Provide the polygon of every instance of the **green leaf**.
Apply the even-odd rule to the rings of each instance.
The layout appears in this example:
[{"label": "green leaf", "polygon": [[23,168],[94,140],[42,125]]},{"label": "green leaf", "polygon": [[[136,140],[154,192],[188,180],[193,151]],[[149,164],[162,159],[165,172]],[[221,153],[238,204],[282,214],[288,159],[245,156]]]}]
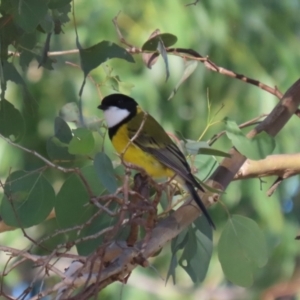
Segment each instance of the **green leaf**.
[{"label": "green leaf", "polygon": [[92,117],[88,117],[84,118],[84,123],[85,127],[92,131],[96,131],[99,132],[99,130],[102,126],[104,120],[99,118],[96,116],[90,116]]},{"label": "green leaf", "polygon": [[30,62],[35,58],[35,54],[31,51],[35,46],[37,42],[36,39],[36,32],[32,32],[34,33],[27,33],[21,36],[18,40],[16,44],[17,49],[20,54],[20,58],[19,63],[23,70],[24,70],[28,67]]},{"label": "green leaf", "polygon": [[[61,188],[57,196],[55,204],[55,209],[56,217],[59,227],[63,229],[82,224],[90,215],[91,204],[89,204],[89,196],[86,188],[80,179],[78,175],[72,174],[64,183]],[[74,237],[74,231],[72,234],[67,234]],[[69,212],[72,211],[72,213]]]},{"label": "green leaf", "polygon": [[206,148],[202,147],[204,148],[199,148],[198,154],[205,155],[217,156],[222,157],[226,157],[230,158],[231,156],[230,154],[216,149],[208,148]]},{"label": "green leaf", "polygon": [[166,50],[164,45],[162,41],[163,40],[159,40],[157,49],[159,53],[160,53],[163,58],[165,64],[166,70],[166,82],[168,79],[170,74],[169,67],[168,58]]},{"label": "green leaf", "polygon": [[28,173],[24,171],[16,171],[9,176],[6,181],[4,191],[5,191],[5,195],[2,201],[0,210],[2,218],[7,225],[17,227],[21,226],[25,228],[38,224],[45,220],[50,213],[54,205],[55,199],[55,195],[53,187],[51,185],[42,174],[34,172],[35,173]]},{"label": "green leaf", "polygon": [[169,100],[174,97],[174,96],[177,92],[180,86],[196,69],[198,65],[198,62],[196,61],[191,60],[186,62],[185,61],[185,66],[184,71],[182,75],[182,76],[179,81],[176,85],[168,99]]},{"label": "green leaf", "polygon": [[134,62],[133,57],[123,48],[119,46],[112,42],[107,41],[103,41],[89,48],[83,49],[79,49],[80,56],[81,62],[81,66],[85,76],[86,77],[89,72],[104,62],[110,59],[114,58],[118,58],[123,59],[129,62]]},{"label": "green leaf", "polygon": [[257,268],[261,268],[266,264],[268,259],[266,242],[263,234],[257,224],[253,220],[239,215],[234,215],[227,223],[221,235],[218,246],[218,256],[224,273],[228,280],[232,281],[233,283],[244,287],[248,287],[252,285]]},{"label": "green leaf", "polygon": [[113,193],[117,190],[118,186],[116,178],[114,174],[114,171],[112,163],[108,156],[103,152],[100,152],[96,154],[94,161],[94,166],[97,174],[101,182],[106,188],[109,192],[109,193]]},{"label": "green leaf", "polygon": [[47,8],[48,0],[9,0],[9,4],[7,13],[12,14],[15,23],[19,25],[24,31],[29,32],[33,32],[39,24],[43,19],[47,13],[48,7]]},{"label": "green leaf", "polygon": [[222,157],[231,157],[230,154],[227,153],[216,149],[212,149],[206,142],[200,141],[193,141],[189,140],[185,143],[185,147],[188,153],[188,154],[193,155],[201,154],[202,155],[221,156]]},{"label": "green leaf", "polygon": [[178,265],[177,255],[176,257],[176,255],[172,255],[168,271],[166,278],[166,283],[167,283],[170,277],[171,275],[172,277],[174,286],[175,284],[176,286],[176,272],[175,272]]},{"label": "green leaf", "polygon": [[52,16],[48,11],[47,12],[43,19],[41,21],[40,19],[40,24],[41,28],[45,31],[44,32],[48,33],[52,33],[54,29],[54,22]]},{"label": "green leaf", "polygon": [[207,221],[204,215],[202,215],[196,219],[193,223],[196,229],[206,236],[208,239],[212,241],[213,237],[213,230],[209,223]]},{"label": "green leaf", "polygon": [[6,82],[7,81],[9,80],[17,84],[19,84],[25,87],[26,87],[26,85],[23,79],[16,69],[14,65],[13,64],[6,61],[4,61],[3,64],[3,70]]},{"label": "green leaf", "polygon": [[46,148],[48,156],[49,156],[52,161],[69,162],[73,161],[75,158],[75,156],[69,153],[68,149],[68,145],[65,144],[61,142],[58,138],[54,136],[55,137],[50,137],[47,141]]},{"label": "green leaf", "polygon": [[[1,50],[3,56],[7,47],[20,37],[20,31],[17,27],[14,22],[11,21],[11,16],[9,15],[5,15],[0,18],[0,30],[1,46]],[[5,4],[3,0],[1,3],[1,8],[3,8],[3,10],[9,9],[10,4],[9,0],[8,2],[7,0]],[[9,8],[2,7],[6,4]]]},{"label": "green leaf", "polygon": [[88,165],[90,166],[83,167],[81,170],[81,172],[85,179],[88,183],[95,197],[96,196],[100,196],[104,194],[106,190],[102,183],[101,182],[98,177],[95,169],[93,165]]},{"label": "green leaf", "polygon": [[215,170],[218,165],[218,163],[216,159],[213,156],[199,155],[195,157],[194,161],[193,161],[197,171],[196,172],[194,175],[199,178],[203,181],[205,181],[206,177],[207,179],[211,173]]},{"label": "green leaf", "polygon": [[260,133],[252,139],[248,139],[242,132],[236,123],[228,119],[225,120],[226,126],[226,133],[227,137],[231,140],[234,146],[239,152],[247,157],[247,158],[255,160],[263,159],[264,158],[272,153],[275,147],[275,142],[274,138],[270,136],[265,132]]},{"label": "green leaf", "polygon": [[193,155],[197,155],[199,153],[199,149],[203,147],[205,147],[206,148],[210,146],[205,142],[203,141],[196,142],[198,141],[187,140],[186,144],[185,142],[185,147],[188,153],[188,154]]},{"label": "green leaf", "polygon": [[[55,22],[60,22],[60,26],[61,25],[70,21],[70,19],[68,15],[71,11],[71,5],[70,3],[66,4],[62,2],[68,2],[64,0],[61,0],[63,1],[57,0],[58,3],[58,1],[64,4],[63,6],[60,6],[53,10],[52,9],[54,20],[55,18]],[[67,0],[70,2],[73,0]]]},{"label": "green leaf", "polygon": [[171,243],[171,247],[172,255],[168,272],[166,279],[166,282],[168,282],[170,276],[172,276],[173,282],[173,284],[176,284],[176,273],[175,271],[178,264],[177,257],[177,252],[181,249],[183,249],[187,242],[188,238],[188,230],[186,227],[182,232],[178,233],[180,234],[173,239],[172,239]]},{"label": "green leaf", "polygon": [[70,128],[66,122],[61,118],[57,117],[55,120],[54,126],[55,136],[52,137],[48,139],[46,147],[47,148],[47,152],[52,161],[62,161],[66,162],[67,161],[71,161],[75,159],[75,156],[69,153],[68,149],[68,145],[70,141],[71,141],[73,136]]},{"label": "green leaf", "polygon": [[62,244],[67,243],[67,239],[64,233],[62,232],[59,234],[53,235],[54,232],[56,232],[61,229],[58,226],[56,218],[52,218],[43,222],[43,226],[39,226],[39,236],[40,236],[39,240],[46,239],[45,241],[41,243],[38,251],[39,255],[49,255],[49,251],[52,251],[56,249],[58,245]]},{"label": "green leaf", "polygon": [[204,280],[208,269],[209,263],[211,259],[213,247],[211,238],[210,238],[198,230],[194,230],[189,226],[189,231],[187,243],[185,245],[184,250],[180,259],[179,260],[179,264],[190,276],[194,283],[200,282]]},{"label": "green leaf", "polygon": [[79,113],[79,109],[77,103],[73,102],[70,102],[63,106],[60,110],[59,114],[62,119],[67,122],[71,122],[75,123],[77,127],[83,127],[83,126],[93,131],[98,131],[101,126],[102,126],[103,120],[96,116],[86,117],[84,118],[83,125],[80,119]]},{"label": "green leaf", "polygon": [[61,8],[66,5],[70,3],[71,3],[72,0],[50,0],[48,4],[49,9],[56,9]]},{"label": "green leaf", "polygon": [[71,141],[73,137],[72,132],[70,128],[66,122],[61,118],[60,117],[56,117],[55,119],[54,126],[55,137],[56,137],[63,143],[67,144]]},{"label": "green leaf", "polygon": [[187,242],[188,238],[188,228],[185,228],[182,232],[173,239],[172,238],[171,247],[172,254],[176,254],[176,253],[178,250],[183,249]]},{"label": "green leaf", "polygon": [[72,154],[78,154],[85,155],[90,154],[93,150],[95,145],[95,141],[93,135],[91,131],[85,128],[78,128],[74,130],[73,131],[73,137],[69,144],[68,151]]},{"label": "green leaf", "polygon": [[0,133],[4,136],[9,138],[14,141],[19,141],[22,137],[23,136],[25,127],[24,120],[21,114],[11,103],[4,99],[0,101]]},{"label": "green leaf", "polygon": [[[55,206],[56,217],[59,227],[62,229],[72,228],[79,225],[82,225],[82,229],[77,228],[64,234],[69,242],[96,234],[105,228],[116,222],[116,219],[112,219],[109,215],[103,212],[99,214],[99,209],[90,203],[89,195],[87,189],[78,175],[73,174],[65,181],[58,194]],[[82,174],[84,175],[85,179],[95,196],[99,196],[103,191],[103,187],[99,184],[93,166],[89,166],[82,169]],[[77,250],[79,255],[88,255],[95,251],[103,241],[103,236],[92,238],[90,240],[76,244]]]},{"label": "green leaf", "polygon": [[146,41],[142,47],[142,50],[145,51],[156,51],[160,40],[161,41],[162,41],[165,47],[167,48],[173,45],[177,42],[177,38],[175,35],[167,33],[162,33],[164,34],[159,34],[152,38]]}]

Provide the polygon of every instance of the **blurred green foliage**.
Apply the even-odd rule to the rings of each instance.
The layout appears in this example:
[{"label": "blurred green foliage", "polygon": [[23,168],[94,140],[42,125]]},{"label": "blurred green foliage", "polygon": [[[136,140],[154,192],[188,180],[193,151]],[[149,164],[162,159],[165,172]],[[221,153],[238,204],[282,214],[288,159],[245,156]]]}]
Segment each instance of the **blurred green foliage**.
[{"label": "blurred green foliage", "polygon": [[[299,1],[265,0],[246,1],[242,0],[204,0],[188,7],[189,0],[171,1],[154,0],[150,1],[124,0],[98,1],[75,0],[75,19],[69,12],[70,21],[63,26],[63,33],[52,37],[49,51],[64,51],[76,48],[74,23],[76,23],[80,43],[84,49],[106,40],[121,45],[111,19],[119,13],[118,24],[125,38],[130,44],[141,47],[155,29],[173,34],[178,37],[177,47],[190,48],[209,58],[218,65],[261,81],[284,92],[299,76],[300,21],[299,14],[300,5]],[[223,299],[226,294],[228,299],[257,299],[261,293],[276,283],[290,280],[299,269],[299,244],[294,239],[297,234],[299,199],[299,181],[297,176],[284,182],[270,200],[265,193],[276,178],[268,178],[261,182],[257,179],[231,183],[222,199],[223,205],[218,204],[210,210],[217,227],[214,237],[215,245],[228,218],[224,205],[231,214],[239,214],[254,219],[262,229],[267,240],[269,249],[269,262],[254,279],[253,287],[243,289],[230,285],[224,278],[215,250],[206,279],[200,286],[193,286],[189,277],[181,270],[177,270],[177,284],[174,288],[170,281],[166,287],[157,272],[165,279],[171,254],[167,248],[151,262],[157,271],[136,269],[127,285],[111,286],[104,291],[104,299],[128,299],[142,297],[146,299],[192,299],[196,298]],[[92,81],[88,79],[82,95],[83,112],[86,117],[103,117],[96,108],[104,95],[113,92],[111,82],[106,80],[107,74],[112,73],[131,90],[131,95],[169,131],[179,131],[184,137],[197,140],[202,134],[208,120],[208,101],[211,106],[211,115],[220,110],[214,120],[221,120],[227,116],[239,124],[271,110],[277,102],[275,97],[255,87],[207,70],[201,63],[196,70],[179,88],[172,100],[166,101],[183,74],[184,61],[177,57],[169,56],[170,79],[166,82],[165,66],[162,57],[150,70],[145,67],[140,56],[134,56],[134,65],[119,59],[108,61],[91,72],[93,80],[100,85],[100,95]],[[80,65],[79,54],[71,54],[54,56],[53,70],[37,67],[37,62],[32,62],[27,69],[17,68],[25,80],[26,86],[8,82],[6,98],[22,111],[25,123],[25,133],[20,144],[47,157],[47,140],[54,135],[54,122],[64,104],[78,101],[78,95],[83,79],[83,74],[75,65]],[[32,155],[15,148],[0,139],[0,178],[3,183],[12,171],[22,169],[28,171],[39,168],[43,163]],[[294,153],[299,151],[298,117],[294,117],[276,138],[276,153]],[[22,232],[18,230],[0,234],[0,244],[23,248],[27,243],[26,239],[20,238]],[[49,170],[45,173],[57,193],[62,185],[65,175],[55,170]],[[7,281],[9,289],[28,278],[26,270],[18,274],[12,273]],[[225,128],[225,123],[219,122],[206,130],[203,140],[207,140]],[[232,144],[224,135],[213,147],[226,152]],[[34,227],[27,231],[31,236],[38,237],[42,231],[40,227]],[[47,36],[41,34],[36,36],[42,50]],[[108,140],[104,149],[114,157],[114,152]],[[7,259],[1,252],[0,258],[2,270]],[[102,143],[99,139],[95,141],[100,149]],[[12,62],[16,65],[17,58],[12,58]],[[200,174],[204,179],[207,174]],[[95,156],[96,151],[89,156]]]}]

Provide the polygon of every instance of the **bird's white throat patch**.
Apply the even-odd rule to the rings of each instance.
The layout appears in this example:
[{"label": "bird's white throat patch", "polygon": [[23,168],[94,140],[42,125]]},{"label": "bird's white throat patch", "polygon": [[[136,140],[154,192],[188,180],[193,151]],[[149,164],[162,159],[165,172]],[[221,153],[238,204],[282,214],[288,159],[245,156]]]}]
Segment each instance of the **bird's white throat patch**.
[{"label": "bird's white throat patch", "polygon": [[109,128],[113,127],[121,122],[127,117],[129,116],[130,112],[126,109],[122,109],[118,107],[114,106],[112,106],[110,107],[104,111],[104,115],[108,126]]}]

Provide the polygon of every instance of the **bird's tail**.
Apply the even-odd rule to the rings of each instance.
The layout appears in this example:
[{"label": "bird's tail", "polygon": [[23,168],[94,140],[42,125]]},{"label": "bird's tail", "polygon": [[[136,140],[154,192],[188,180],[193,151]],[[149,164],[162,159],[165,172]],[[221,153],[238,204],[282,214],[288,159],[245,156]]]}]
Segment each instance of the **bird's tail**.
[{"label": "bird's tail", "polygon": [[203,214],[206,218],[209,224],[215,229],[215,227],[214,223],[207,210],[200,197],[194,187],[192,183],[191,182],[187,182],[185,183],[188,190],[199,207],[202,211]]}]

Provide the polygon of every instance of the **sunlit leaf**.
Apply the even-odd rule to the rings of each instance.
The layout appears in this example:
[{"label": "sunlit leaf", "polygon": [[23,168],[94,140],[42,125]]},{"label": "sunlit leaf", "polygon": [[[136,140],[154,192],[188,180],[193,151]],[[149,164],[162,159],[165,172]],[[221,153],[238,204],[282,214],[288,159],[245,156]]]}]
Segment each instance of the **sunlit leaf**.
[{"label": "sunlit leaf", "polygon": [[93,135],[91,131],[85,128],[78,128],[74,130],[73,131],[73,137],[69,144],[68,151],[69,149],[69,153],[74,154],[78,154],[85,155],[91,153],[93,150],[95,145],[95,141]]},{"label": "sunlit leaf", "polygon": [[188,141],[184,144],[188,154],[195,155],[199,154],[204,155],[218,156],[225,157],[231,157],[230,154],[227,153],[216,149],[211,148],[206,142],[200,141]]},{"label": "sunlit leaf", "polygon": [[231,155],[230,154],[219,150],[210,148],[205,148],[203,147],[199,149],[198,154],[207,155],[223,157],[229,157],[230,159]]},{"label": "sunlit leaf", "polygon": [[248,287],[252,285],[257,269],[263,267],[268,261],[266,241],[262,232],[256,223],[251,219],[238,215],[234,215],[227,223],[220,238],[218,246],[218,255],[224,273],[227,278],[234,283],[241,286]]},{"label": "sunlit leaf", "polygon": [[185,66],[184,71],[182,75],[182,76],[179,81],[176,85],[168,99],[169,100],[174,97],[174,96],[177,92],[177,91],[182,83],[195,71],[198,65],[198,62],[193,60],[191,60],[186,62],[185,61]]},{"label": "sunlit leaf", "polygon": [[203,147],[208,148],[209,146],[206,142],[202,141],[197,141],[187,140],[186,144],[185,142],[185,147],[188,153],[189,154],[193,155],[197,155],[199,153],[199,149]]},{"label": "sunlit leaf", "polygon": [[72,122],[77,123],[79,122],[79,111],[78,106],[76,102],[71,102],[66,104],[60,109],[59,114],[59,115],[64,121],[68,122]]},{"label": "sunlit leaf", "polygon": [[265,132],[260,133],[252,139],[249,139],[245,136],[236,123],[228,119],[225,120],[226,126],[226,133],[227,137],[231,140],[233,144],[239,152],[247,157],[247,158],[257,160],[265,158],[268,155],[272,153],[275,147],[275,142],[274,138],[269,135]]}]

